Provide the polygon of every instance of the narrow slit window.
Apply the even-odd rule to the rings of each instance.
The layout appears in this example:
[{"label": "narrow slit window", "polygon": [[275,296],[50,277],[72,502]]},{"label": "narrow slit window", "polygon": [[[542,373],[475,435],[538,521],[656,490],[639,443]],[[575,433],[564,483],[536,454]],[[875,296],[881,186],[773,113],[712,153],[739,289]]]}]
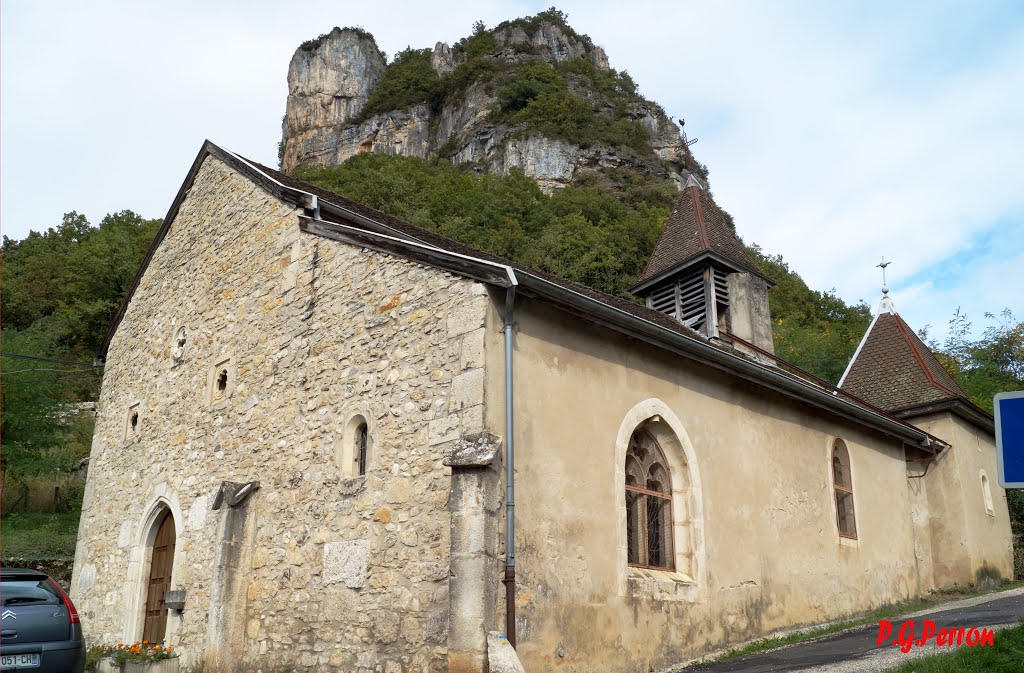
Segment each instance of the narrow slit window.
[{"label": "narrow slit window", "polygon": [[983,470],[980,475],[982,490],[983,500],[985,508],[987,514],[994,516],[994,508],[990,484],[989,479]]},{"label": "narrow slit window", "polygon": [[367,464],[368,442],[368,429],[366,423],[361,423],[358,428],[356,433],[357,445],[357,463],[358,473],[360,476],[365,475]]},{"label": "narrow slit window", "polygon": [[843,440],[837,439],[833,445],[832,458],[833,481],[838,529],[840,536],[853,539],[857,538],[853,489],[849,453]]}]

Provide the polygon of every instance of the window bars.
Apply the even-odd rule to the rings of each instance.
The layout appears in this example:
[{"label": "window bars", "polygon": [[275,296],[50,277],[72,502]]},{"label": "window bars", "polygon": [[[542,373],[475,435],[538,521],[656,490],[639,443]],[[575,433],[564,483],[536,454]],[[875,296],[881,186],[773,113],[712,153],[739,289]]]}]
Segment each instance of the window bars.
[{"label": "window bars", "polygon": [[656,440],[646,431],[637,430],[631,438],[626,460],[625,498],[627,518],[627,561],[630,566],[674,571],[674,554],[672,532],[672,487],[666,460]]}]

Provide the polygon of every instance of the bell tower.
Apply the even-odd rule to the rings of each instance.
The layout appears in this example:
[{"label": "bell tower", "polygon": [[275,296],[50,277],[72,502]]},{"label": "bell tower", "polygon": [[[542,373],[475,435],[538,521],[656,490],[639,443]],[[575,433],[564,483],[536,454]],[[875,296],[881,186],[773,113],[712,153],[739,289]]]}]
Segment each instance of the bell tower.
[{"label": "bell tower", "polygon": [[697,177],[691,173],[687,178],[676,204],[643,272],[630,290],[645,299],[647,306],[671,316],[683,324],[711,338],[737,337],[736,346],[742,350],[745,342],[770,353],[774,352],[767,292],[773,282],[762,274],[735,235],[727,221],[727,217],[706,192]]}]

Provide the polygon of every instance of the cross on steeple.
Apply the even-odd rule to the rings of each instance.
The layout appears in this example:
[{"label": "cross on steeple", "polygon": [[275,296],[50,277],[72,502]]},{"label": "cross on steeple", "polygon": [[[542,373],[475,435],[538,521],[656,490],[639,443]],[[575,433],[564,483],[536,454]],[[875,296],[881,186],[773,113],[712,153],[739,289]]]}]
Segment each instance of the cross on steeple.
[{"label": "cross on steeple", "polygon": [[892,261],[886,262],[883,256],[880,264],[876,266],[882,269],[883,282],[882,287],[883,295],[887,295],[889,290],[886,280],[886,275],[885,271],[887,266],[892,263],[890,262]]},{"label": "cross on steeple", "polygon": [[882,286],[883,296],[880,303],[879,309],[879,313],[895,313],[895,309],[891,298],[888,293],[889,289],[886,279],[886,268],[892,261],[886,261],[883,255],[881,263],[876,266],[882,269],[883,282]]}]

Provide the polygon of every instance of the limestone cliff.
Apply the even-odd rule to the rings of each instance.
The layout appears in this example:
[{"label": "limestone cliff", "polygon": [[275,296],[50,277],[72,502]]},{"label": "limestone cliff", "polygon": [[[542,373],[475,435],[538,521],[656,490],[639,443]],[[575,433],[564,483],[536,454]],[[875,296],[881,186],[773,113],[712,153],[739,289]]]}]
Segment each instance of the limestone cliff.
[{"label": "limestone cliff", "polygon": [[676,178],[686,166],[688,151],[675,123],[655,104],[640,97],[630,76],[611,69],[604,51],[565,23],[563,14],[550,10],[533,17],[506,22],[489,31],[477,24],[473,35],[452,46],[438,42],[433,49],[405,50],[388,64],[371,35],[359,29],[338,29],[302,45],[294,54],[288,72],[288,99],[280,151],[282,168],[288,171],[305,164],[338,164],[363,151],[425,158],[441,158],[502,174],[518,166],[547,190],[564,185],[584,171],[626,167],[651,175]]}]

